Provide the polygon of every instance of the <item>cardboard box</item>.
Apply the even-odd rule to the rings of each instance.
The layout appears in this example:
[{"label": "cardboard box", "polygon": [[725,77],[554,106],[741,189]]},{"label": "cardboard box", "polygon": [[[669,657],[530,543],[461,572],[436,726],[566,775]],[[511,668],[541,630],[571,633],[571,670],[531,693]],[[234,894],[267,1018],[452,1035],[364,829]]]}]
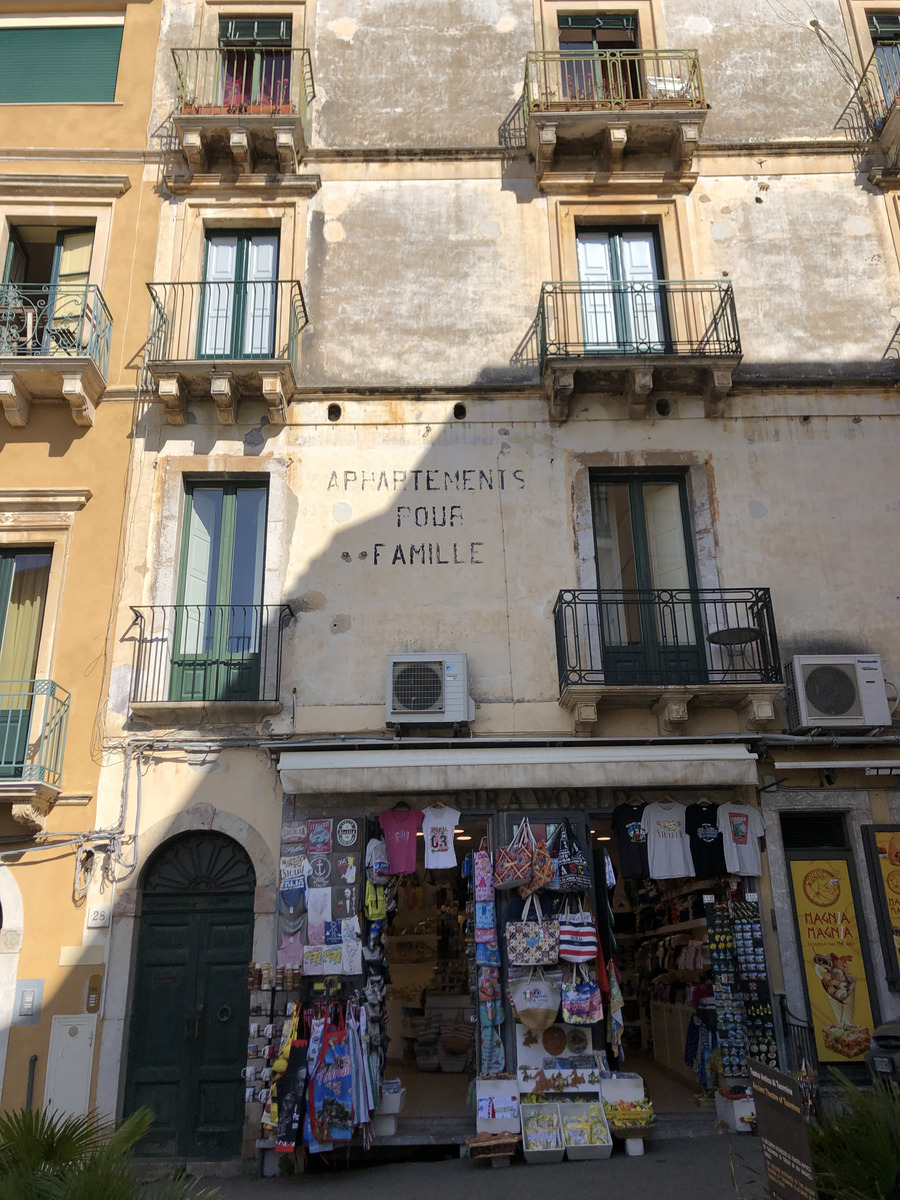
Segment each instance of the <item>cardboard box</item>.
[{"label": "cardboard box", "polygon": [[729,1099],[723,1096],[717,1090],[715,1099],[717,1120],[726,1123],[730,1132],[752,1132],[752,1123],[755,1119],[755,1105],[752,1096],[738,1099]]},{"label": "cardboard box", "polygon": [[502,1133],[519,1133],[520,1125],[518,1085],[516,1079],[488,1079],[476,1078],[476,1132]]}]

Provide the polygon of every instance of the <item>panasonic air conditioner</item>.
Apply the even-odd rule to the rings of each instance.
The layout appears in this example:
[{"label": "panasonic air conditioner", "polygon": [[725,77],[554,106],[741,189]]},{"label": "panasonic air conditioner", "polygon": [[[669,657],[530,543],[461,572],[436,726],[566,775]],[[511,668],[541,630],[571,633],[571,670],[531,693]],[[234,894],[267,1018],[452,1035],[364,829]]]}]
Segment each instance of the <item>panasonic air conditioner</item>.
[{"label": "panasonic air conditioner", "polygon": [[463,723],[472,719],[468,694],[467,657],[462,653],[435,654],[422,652],[387,656],[386,699],[386,719],[388,724],[403,723],[421,725],[430,724]]},{"label": "panasonic air conditioner", "polygon": [[876,655],[799,655],[792,657],[787,690],[787,704],[791,730],[797,732],[817,728],[834,730],[887,726],[891,723],[881,659]]}]

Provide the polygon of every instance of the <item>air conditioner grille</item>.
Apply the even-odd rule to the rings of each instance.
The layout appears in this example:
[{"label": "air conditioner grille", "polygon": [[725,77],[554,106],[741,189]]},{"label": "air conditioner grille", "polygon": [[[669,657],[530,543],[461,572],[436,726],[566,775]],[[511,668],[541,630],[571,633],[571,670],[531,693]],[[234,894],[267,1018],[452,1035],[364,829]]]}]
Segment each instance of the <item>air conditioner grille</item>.
[{"label": "air conditioner grille", "polygon": [[842,665],[822,664],[818,665],[805,665],[803,671],[803,686],[811,716],[838,717],[862,715],[862,711],[855,671],[852,667],[845,669]]},{"label": "air conditioner grille", "polygon": [[393,707],[398,710],[417,712],[438,711],[443,709],[443,663],[439,661],[429,662],[393,663],[392,686]]}]

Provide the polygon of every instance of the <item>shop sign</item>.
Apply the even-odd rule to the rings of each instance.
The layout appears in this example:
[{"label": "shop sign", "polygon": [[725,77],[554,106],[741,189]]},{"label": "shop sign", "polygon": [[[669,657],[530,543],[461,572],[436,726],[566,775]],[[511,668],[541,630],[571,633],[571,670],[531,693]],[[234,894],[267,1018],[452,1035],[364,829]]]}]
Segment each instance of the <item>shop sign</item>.
[{"label": "shop sign", "polygon": [[864,826],[863,831],[866,836],[872,889],[876,898],[880,932],[887,977],[895,986],[900,979],[900,826]]},{"label": "shop sign", "polygon": [[817,1194],[799,1085],[796,1079],[758,1061],[747,1059],[747,1067],[752,1087],[757,1128],[762,1147],[766,1171],[774,1200],[816,1200]]},{"label": "shop sign", "polygon": [[819,1060],[825,1062],[862,1062],[869,1045],[874,1026],[859,925],[854,905],[848,862],[843,859],[797,859],[790,862],[798,927],[800,948]]}]

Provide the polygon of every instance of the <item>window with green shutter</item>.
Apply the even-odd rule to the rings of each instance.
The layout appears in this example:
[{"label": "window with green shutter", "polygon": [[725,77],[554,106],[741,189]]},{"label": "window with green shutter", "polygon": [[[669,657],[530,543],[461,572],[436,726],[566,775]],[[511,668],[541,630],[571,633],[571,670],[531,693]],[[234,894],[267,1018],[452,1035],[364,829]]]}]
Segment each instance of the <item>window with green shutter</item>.
[{"label": "window with green shutter", "polygon": [[0,103],[81,103],[114,101],[123,29],[121,25],[82,26],[64,25],[50,27],[42,26],[5,27],[0,38]]}]

